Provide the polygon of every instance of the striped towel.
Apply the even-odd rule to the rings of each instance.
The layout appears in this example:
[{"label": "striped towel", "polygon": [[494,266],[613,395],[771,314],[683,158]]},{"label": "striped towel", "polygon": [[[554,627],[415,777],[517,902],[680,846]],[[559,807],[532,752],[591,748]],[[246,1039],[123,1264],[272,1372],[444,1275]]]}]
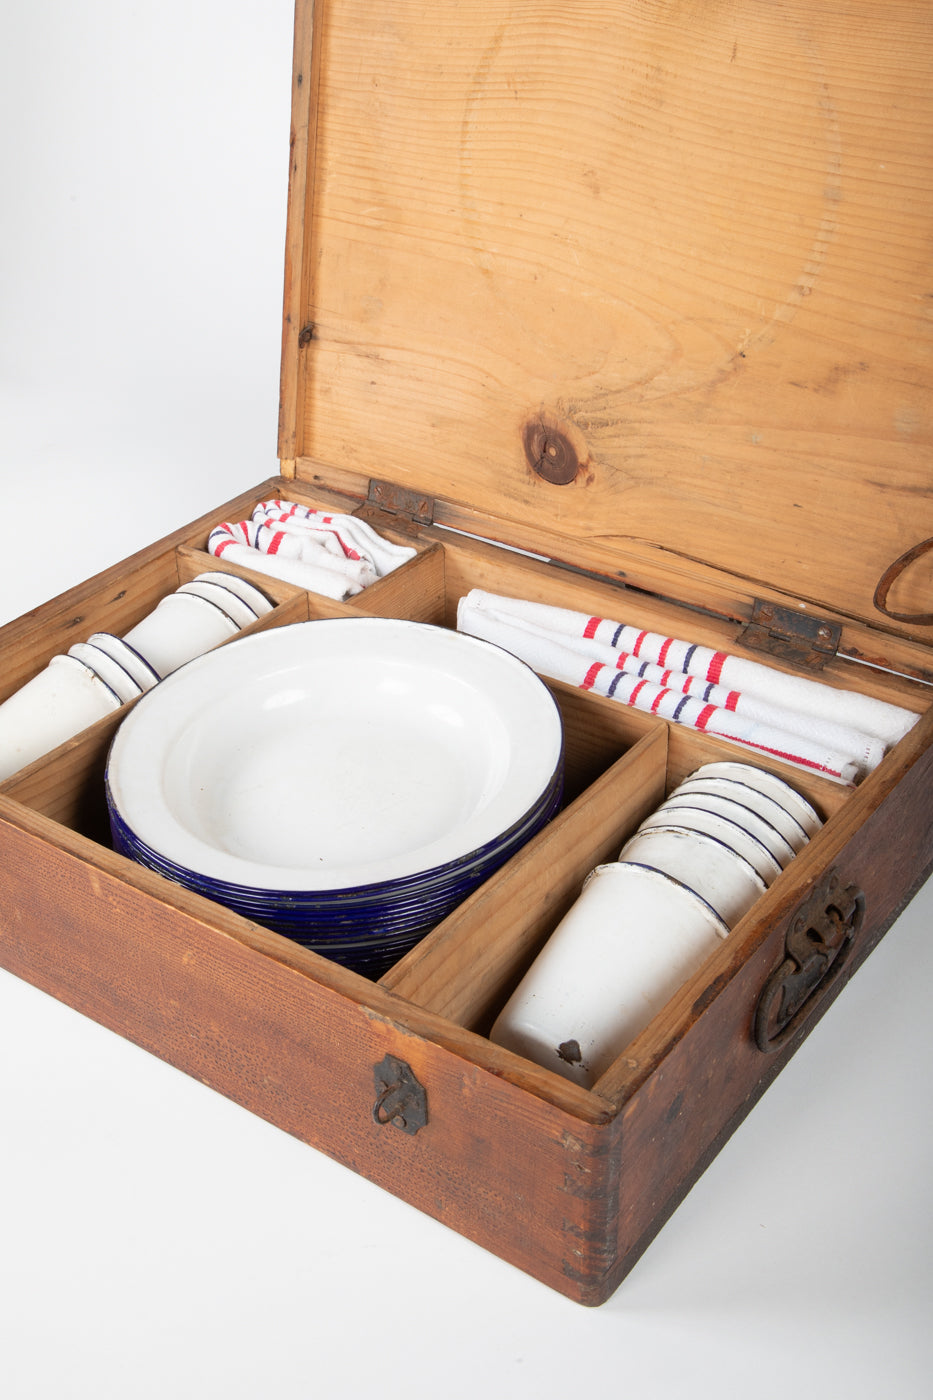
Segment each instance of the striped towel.
[{"label": "striped towel", "polygon": [[386,541],[365,522],[349,515],[335,514],[280,500],[260,501],[247,521],[220,523],[209,535],[208,550],[217,557],[287,581],[315,593],[342,601],[353,596],[415,555],[416,550]]},{"label": "striped towel", "polygon": [[691,643],[598,617],[474,590],[459,602],[458,628],[504,647],[544,674],[682,724],[686,724],[846,782],[854,782],[878,765],[886,750],[917,721],[914,714],[855,693],[842,691]]}]

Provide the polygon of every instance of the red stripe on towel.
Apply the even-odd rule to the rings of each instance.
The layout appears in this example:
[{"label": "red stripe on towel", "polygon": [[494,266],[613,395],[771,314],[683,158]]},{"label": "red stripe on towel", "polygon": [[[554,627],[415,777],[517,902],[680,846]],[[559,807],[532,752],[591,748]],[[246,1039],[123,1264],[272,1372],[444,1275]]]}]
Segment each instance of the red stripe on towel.
[{"label": "red stripe on towel", "polygon": [[669,649],[672,644],[673,639],[669,637],[664,640],[664,641],[660,650],[657,664],[663,666]]},{"label": "red stripe on towel", "polygon": [[278,531],[273,537],[265,552],[271,555],[275,555],[280,547],[282,541],[285,537],[285,531]]},{"label": "red stripe on towel", "polygon": [[602,619],[598,617],[590,617],[584,628],[583,635],[584,638],[593,639]]},{"label": "red stripe on towel", "polygon": [[340,546],[345,556],[354,561],[358,561],[362,558],[359,553],[346,543],[338,531],[334,530],[332,533]]},{"label": "red stripe on towel", "polygon": [[716,684],[720,683],[721,674],[724,663],[728,658],[726,653],[720,652],[716,652],[712,658],[707,673],[707,679]]},{"label": "red stripe on towel", "polygon": [[648,635],[647,630],[643,630],[639,634],[632,649],[632,654],[636,657],[638,657],[640,653],[640,648],[644,640]]},{"label": "red stripe on towel", "polygon": [[695,727],[700,730],[705,730],[706,726],[714,715],[717,707],[713,705],[706,705],[697,718],[695,722]]},{"label": "red stripe on towel", "polygon": [[726,699],[724,708],[733,711],[735,711],[740,698],[740,693],[736,691],[730,691]]},{"label": "red stripe on towel", "polygon": [[603,664],[597,662],[592,664],[588,670],[580,688],[587,690],[592,688],[599,673],[603,668]]},{"label": "red stripe on towel", "polygon": [[638,695],[643,687],[649,683],[642,678],[633,689],[630,695],[627,703],[631,706],[635,704]]}]

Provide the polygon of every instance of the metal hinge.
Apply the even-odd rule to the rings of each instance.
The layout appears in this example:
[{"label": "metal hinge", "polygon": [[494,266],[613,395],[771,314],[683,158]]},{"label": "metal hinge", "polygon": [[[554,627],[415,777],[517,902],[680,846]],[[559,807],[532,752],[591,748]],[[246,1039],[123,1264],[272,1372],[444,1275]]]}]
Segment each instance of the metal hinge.
[{"label": "metal hinge", "polygon": [[435,502],[433,498],[422,493],[405,489],[389,482],[372,479],[369,484],[368,495],[368,503],[388,513],[404,517],[417,524],[429,525],[433,522]]},{"label": "metal hinge", "polygon": [[737,639],[744,647],[765,652],[777,658],[811,670],[819,670],[836,655],[841,636],[841,625],[763,600],[754,600],[751,620],[740,633]]}]

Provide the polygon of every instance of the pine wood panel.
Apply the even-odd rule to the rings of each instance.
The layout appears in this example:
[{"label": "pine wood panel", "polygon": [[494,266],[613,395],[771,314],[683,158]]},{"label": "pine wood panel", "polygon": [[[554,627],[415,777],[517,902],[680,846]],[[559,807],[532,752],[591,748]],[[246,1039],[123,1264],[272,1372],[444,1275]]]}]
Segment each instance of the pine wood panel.
[{"label": "pine wood panel", "polygon": [[[293,406],[299,456],[396,480],[499,519],[520,544],[526,526],[578,542],[580,563],[623,568],[626,550],[696,561],[867,618],[875,584],[895,556],[933,531],[930,467],[930,308],[928,270],[933,33],[930,3],[843,1],[695,5],[611,0],[596,4],[399,0],[383,24],[364,0],[332,0],[317,19],[320,90],[304,236],[290,235],[305,270],[301,320],[315,331],[299,351],[309,368]],[[532,473],[523,448],[523,427],[539,420],[561,428],[582,463],[571,485],[549,486]],[[899,606],[923,609],[933,572],[929,559],[901,581]]]}]

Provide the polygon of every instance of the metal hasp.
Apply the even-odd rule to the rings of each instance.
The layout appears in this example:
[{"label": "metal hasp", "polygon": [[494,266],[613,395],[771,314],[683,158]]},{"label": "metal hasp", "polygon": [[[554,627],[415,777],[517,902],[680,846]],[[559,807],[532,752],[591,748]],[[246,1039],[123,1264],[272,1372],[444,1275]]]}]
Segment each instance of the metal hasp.
[{"label": "metal hasp", "polygon": [[843,968],[862,923],[865,911],[865,894],[854,884],[845,885],[833,870],[812,892],[792,920],[785,938],[785,957],[766,982],[758,1002],[754,1019],[754,1036],[759,1049],[766,1054],[778,1051],[792,1039]]},{"label": "metal hasp", "polygon": [[841,635],[841,626],[826,619],[816,617],[766,601],[755,599],[751,619],[736,639],[746,647],[760,651],[810,670],[819,670],[836,655]]},{"label": "metal hasp", "polygon": [[392,1124],[412,1136],[428,1122],[427,1098],[426,1091],[419,1083],[409,1065],[388,1053],[381,1063],[374,1067],[374,1078],[377,1097],[372,1111],[375,1122],[382,1126]]}]

